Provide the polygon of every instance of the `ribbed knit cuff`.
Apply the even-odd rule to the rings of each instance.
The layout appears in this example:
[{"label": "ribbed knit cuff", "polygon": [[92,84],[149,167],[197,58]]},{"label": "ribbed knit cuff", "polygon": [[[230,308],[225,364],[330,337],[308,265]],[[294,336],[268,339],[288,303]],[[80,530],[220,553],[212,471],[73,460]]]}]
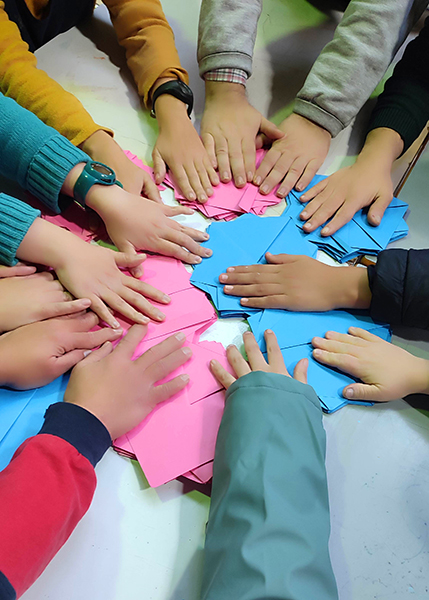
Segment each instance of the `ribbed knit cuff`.
[{"label": "ribbed knit cuff", "polygon": [[41,215],[39,211],[16,199],[5,194],[0,194],[0,263],[10,266],[17,264],[16,252],[22,241],[35,219]]},{"label": "ribbed knit cuff", "polygon": [[45,143],[35,155],[28,169],[26,183],[27,189],[39,199],[54,212],[58,215],[61,211],[59,204],[59,197],[61,189],[67,176],[74,166],[80,163],[86,163],[90,160],[89,156],[79,149],[74,146],[65,138],[58,134]]},{"label": "ribbed knit cuff", "polygon": [[95,467],[110,446],[112,441],[109,432],[100,420],[84,408],[74,404],[62,402],[58,402],[49,406],[45,413],[44,423],[38,434],[48,434],[60,437],[75,447],[79,453],[86,457],[93,466]]},{"label": "ribbed knit cuff", "polygon": [[393,106],[379,111],[375,110],[371,118],[368,129],[368,133],[377,128],[386,128],[391,129],[399,134],[404,142],[404,146],[402,154],[407,150],[418,137],[422,130],[422,123],[417,119],[415,114],[400,106]]}]

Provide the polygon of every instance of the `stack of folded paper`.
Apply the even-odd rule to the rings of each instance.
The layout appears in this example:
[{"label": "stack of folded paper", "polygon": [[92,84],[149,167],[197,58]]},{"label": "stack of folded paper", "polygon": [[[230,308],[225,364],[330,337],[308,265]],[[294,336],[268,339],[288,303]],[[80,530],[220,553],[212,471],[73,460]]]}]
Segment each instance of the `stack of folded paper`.
[{"label": "stack of folded paper", "polygon": [[[331,236],[322,237],[320,233],[322,227],[306,235],[308,240],[316,245],[319,249],[324,251],[338,261],[343,263],[363,254],[376,255],[390,243],[406,236],[408,232],[408,227],[404,219],[404,217],[409,205],[395,197],[387,208],[380,224],[376,227],[369,224],[366,217],[368,209],[359,210],[355,215],[352,220]],[[300,196],[307,191],[299,192],[292,190],[287,199],[287,206],[283,214],[293,218],[298,227],[302,229],[303,221],[298,217],[305,205],[299,201]],[[317,175],[312,181],[308,189],[326,177]]]},{"label": "stack of folded paper", "polygon": [[[204,216],[217,220],[224,220],[229,221],[244,213],[251,213],[255,215],[263,215],[269,206],[277,205],[281,200],[272,192],[267,195],[260,194],[258,187],[250,183],[241,188],[237,188],[233,182],[225,183],[221,183],[213,188],[214,192],[204,204],[186,199],[179,187],[171,176],[167,174],[164,183],[173,189],[175,194],[175,198],[181,203],[201,212]],[[260,163],[265,152],[258,149],[256,165]]]}]

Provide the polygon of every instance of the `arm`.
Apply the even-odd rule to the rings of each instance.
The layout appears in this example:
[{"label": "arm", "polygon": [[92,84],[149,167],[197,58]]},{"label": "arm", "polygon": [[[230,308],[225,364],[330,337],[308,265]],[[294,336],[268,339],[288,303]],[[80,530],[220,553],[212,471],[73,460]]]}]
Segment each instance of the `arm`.
[{"label": "arm", "polygon": [[17,451],[8,467],[0,475],[0,493],[2,500],[2,508],[0,520],[0,534],[2,541],[0,549],[0,598],[7,600],[20,597],[42,572],[67,539],[90,506],[96,485],[94,467],[111,444],[109,433],[101,422],[87,411],[76,405],[59,403],[51,406],[45,414],[45,422],[39,434],[23,443]]},{"label": "arm", "polygon": [[352,0],[336,30],[334,38],[324,49],[316,61],[296,99],[294,112],[321,126],[335,136],[348,125],[369,97],[384,74],[398,49],[405,39],[411,27],[423,11],[426,3],[420,0],[415,0],[411,8],[409,0],[386,1],[370,0]]},{"label": "arm", "polygon": [[[202,598],[208,600],[221,598],[225,600],[276,600],[316,598],[320,600],[333,600],[338,597],[328,551],[328,542],[330,529],[328,495],[325,466],[325,438],[319,401],[312,388],[283,374],[261,372],[267,367],[257,366],[258,371],[246,374],[229,387],[226,398],[226,405],[217,440],[215,458],[211,506],[206,540]],[[252,366],[250,335],[245,334],[246,349]],[[232,365],[233,353],[228,348],[228,357]],[[269,364],[277,363],[273,353]],[[272,332],[266,339],[269,345]]]},{"label": "arm", "polygon": [[398,133],[403,140],[403,153],[420,134],[429,119],[429,73],[427,67],[429,59],[429,19],[426,19],[424,27],[416,39],[409,43],[400,62],[396,66],[393,75],[386,82],[383,93],[379,97],[375,108],[371,116],[369,131],[388,128]]}]

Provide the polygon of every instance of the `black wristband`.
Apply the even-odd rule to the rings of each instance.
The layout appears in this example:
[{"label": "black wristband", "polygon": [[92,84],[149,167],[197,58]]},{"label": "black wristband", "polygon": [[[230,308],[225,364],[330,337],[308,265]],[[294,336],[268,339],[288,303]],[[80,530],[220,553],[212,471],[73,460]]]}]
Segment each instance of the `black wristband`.
[{"label": "black wristband", "polygon": [[151,116],[156,118],[155,107],[155,103],[158,97],[163,94],[168,94],[173,96],[187,105],[187,113],[190,118],[193,108],[193,104],[194,102],[192,90],[186,84],[178,80],[173,81],[169,81],[159,86],[152,95],[152,103]]}]

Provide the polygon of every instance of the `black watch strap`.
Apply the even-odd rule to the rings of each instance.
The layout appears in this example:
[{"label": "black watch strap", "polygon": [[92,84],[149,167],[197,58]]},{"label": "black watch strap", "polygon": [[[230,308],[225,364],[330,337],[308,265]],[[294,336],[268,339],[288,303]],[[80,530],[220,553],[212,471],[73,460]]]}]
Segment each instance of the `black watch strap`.
[{"label": "black watch strap", "polygon": [[169,81],[159,86],[152,95],[152,103],[151,116],[155,118],[155,103],[158,97],[163,94],[168,94],[173,96],[187,105],[187,113],[190,118],[193,108],[193,104],[194,102],[192,90],[183,82],[179,80]]}]

